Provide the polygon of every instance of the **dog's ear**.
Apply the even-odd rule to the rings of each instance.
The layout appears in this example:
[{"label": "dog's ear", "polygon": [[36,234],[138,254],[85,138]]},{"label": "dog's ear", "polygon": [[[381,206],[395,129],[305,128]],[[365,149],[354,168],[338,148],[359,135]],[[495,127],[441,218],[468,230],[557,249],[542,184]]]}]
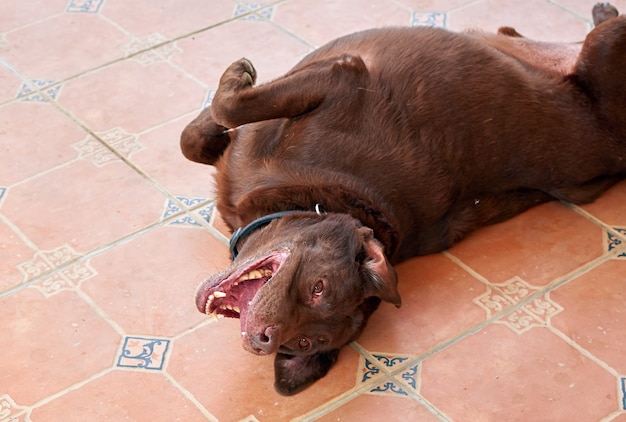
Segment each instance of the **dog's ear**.
[{"label": "dog's ear", "polygon": [[388,261],[384,253],[383,246],[374,238],[372,229],[366,227],[359,227],[358,234],[364,246],[365,254],[362,265],[362,271],[366,279],[366,294],[379,297],[383,300],[391,303],[398,307],[402,304],[399,292],[397,288],[397,276],[395,270]]},{"label": "dog's ear", "polygon": [[327,374],[329,370],[337,360],[339,349],[337,349],[310,355],[289,355],[277,353],[274,363],[275,371],[275,388],[278,393],[288,396],[293,395],[300,392]]}]

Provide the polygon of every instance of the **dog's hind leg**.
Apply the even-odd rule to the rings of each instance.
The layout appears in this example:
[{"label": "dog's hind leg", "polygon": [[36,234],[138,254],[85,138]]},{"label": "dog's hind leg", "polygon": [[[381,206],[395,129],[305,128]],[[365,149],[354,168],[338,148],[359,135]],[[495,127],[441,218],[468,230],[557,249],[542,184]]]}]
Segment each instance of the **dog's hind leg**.
[{"label": "dog's hind leg", "polygon": [[585,40],[573,73],[570,77],[589,98],[592,106],[608,132],[618,137],[618,148],[622,151],[615,151],[615,155],[620,153],[626,162],[626,147],[626,17],[620,16],[607,20],[591,31]]}]

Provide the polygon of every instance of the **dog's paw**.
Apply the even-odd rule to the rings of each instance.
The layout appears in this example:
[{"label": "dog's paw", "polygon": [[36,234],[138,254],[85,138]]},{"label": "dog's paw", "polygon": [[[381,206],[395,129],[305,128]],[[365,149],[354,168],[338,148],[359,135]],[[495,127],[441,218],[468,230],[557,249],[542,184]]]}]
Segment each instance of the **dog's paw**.
[{"label": "dog's paw", "polygon": [[254,67],[248,59],[243,58],[231,64],[226,70],[220,79],[219,90],[226,90],[235,92],[245,88],[253,86],[256,82],[257,73]]},{"label": "dog's paw", "polygon": [[609,19],[617,17],[620,14],[616,7],[607,2],[602,3],[596,3],[592,10],[593,21],[595,26],[596,26],[605,21]]}]

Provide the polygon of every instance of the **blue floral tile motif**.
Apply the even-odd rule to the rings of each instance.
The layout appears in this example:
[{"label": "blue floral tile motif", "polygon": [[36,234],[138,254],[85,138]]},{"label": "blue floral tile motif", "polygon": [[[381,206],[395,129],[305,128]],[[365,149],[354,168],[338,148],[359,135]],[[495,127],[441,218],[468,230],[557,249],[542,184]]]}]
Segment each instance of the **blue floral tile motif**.
[{"label": "blue floral tile motif", "polygon": [[104,0],[71,0],[66,9],[66,12],[71,13],[98,13],[100,8],[104,2]]},{"label": "blue floral tile motif", "polygon": [[[394,382],[389,380],[387,380],[370,390],[370,393],[379,394],[386,394],[407,396],[408,394],[403,388]],[[398,364],[406,361],[410,358],[402,356],[395,356],[373,355],[379,363],[383,363],[386,367],[391,368]],[[380,373],[380,369],[371,361],[365,358],[365,370],[360,382],[364,383]],[[415,365],[408,368],[401,374],[401,378],[410,386],[415,389],[417,384],[416,377],[418,365]]]},{"label": "blue floral tile motif", "polygon": [[[607,250],[609,253],[616,248],[622,245],[622,240],[615,236],[611,233],[607,232],[607,242],[608,240]],[[613,229],[621,234],[626,235],[626,228],[613,227]],[[615,257],[621,259],[626,259],[626,252],[624,252],[620,254]]]},{"label": "blue floral tile motif", "polygon": [[203,102],[202,109],[206,108],[211,105],[216,91],[215,89],[210,89],[207,93],[205,98]]},{"label": "blue floral tile motif", "polygon": [[[44,96],[39,93],[37,93],[30,95],[34,92],[28,84],[23,83],[20,88],[17,97],[24,97],[21,101],[26,101],[47,102],[47,100]],[[46,88],[44,92],[53,99],[56,99],[61,89],[61,85],[59,84]],[[55,80],[31,80],[31,83],[38,88],[42,88],[55,83]]]},{"label": "blue floral tile motif", "polygon": [[446,27],[446,21],[447,17],[446,13],[442,12],[424,12],[414,11],[412,15],[411,22],[411,26],[424,26],[444,28]]},{"label": "blue floral tile motif", "polygon": [[156,339],[127,336],[124,341],[122,352],[118,359],[117,366],[120,367],[137,368],[153,370],[162,370],[170,341],[165,339]]},{"label": "blue floral tile motif", "polygon": [[257,13],[244,16],[240,19],[244,20],[263,21],[262,17],[268,20],[271,20],[274,12],[274,6],[263,9],[265,7],[265,3],[249,3],[245,2],[237,4],[233,17],[237,17],[243,15],[252,11],[257,11]]},{"label": "blue floral tile motif", "polygon": [[[165,210],[162,216],[162,219],[166,219],[170,216],[183,211],[175,201],[171,200],[167,200],[165,207]],[[200,224],[193,218],[187,215],[182,215],[177,219],[170,222],[171,225],[178,225],[200,227]],[[175,197],[188,208],[191,208],[207,200],[206,198],[189,198],[181,196]],[[211,218],[214,207],[213,203],[208,205],[197,210],[198,214],[206,221],[209,222]]]}]

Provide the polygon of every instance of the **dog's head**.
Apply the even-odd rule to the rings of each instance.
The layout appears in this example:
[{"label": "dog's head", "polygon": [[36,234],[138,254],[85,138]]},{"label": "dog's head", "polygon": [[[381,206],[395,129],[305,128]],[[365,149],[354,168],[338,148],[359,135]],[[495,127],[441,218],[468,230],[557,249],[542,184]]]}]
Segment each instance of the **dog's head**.
[{"label": "dog's head", "polygon": [[201,312],[240,318],[244,349],[257,354],[270,354],[276,352],[275,369],[277,391],[286,395],[295,394],[326,374],[336,359],[340,348],[356,338],[382,299],[400,306],[396,274],[385,256],[382,245],[373,237],[373,231],[346,214],[331,214],[299,213],[286,216],[250,234],[247,238],[230,268],[209,278],[198,289],[196,303]]}]

